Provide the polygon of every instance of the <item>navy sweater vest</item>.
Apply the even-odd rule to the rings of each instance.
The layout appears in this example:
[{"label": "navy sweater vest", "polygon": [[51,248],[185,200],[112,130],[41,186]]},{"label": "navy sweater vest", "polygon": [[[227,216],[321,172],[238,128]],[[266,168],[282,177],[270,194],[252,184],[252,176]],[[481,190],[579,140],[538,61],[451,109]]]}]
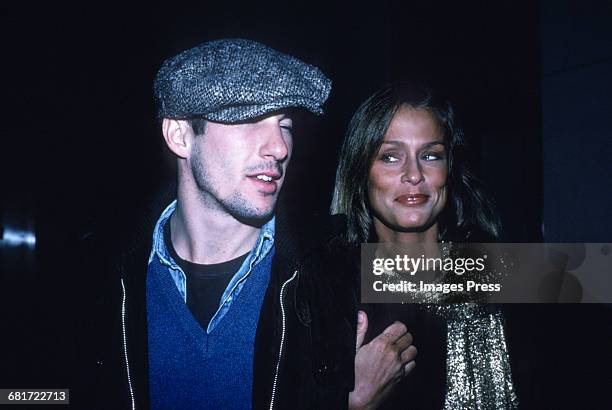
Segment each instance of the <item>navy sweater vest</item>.
[{"label": "navy sweater vest", "polygon": [[261,307],[269,280],[274,249],[255,266],[247,278],[244,286],[218,325],[208,335],[195,319],[182,299],[166,267],[154,257],[148,269],[147,280],[147,308],[148,330],[149,372],[151,409],[249,409],[252,405],[253,359],[255,335]]}]

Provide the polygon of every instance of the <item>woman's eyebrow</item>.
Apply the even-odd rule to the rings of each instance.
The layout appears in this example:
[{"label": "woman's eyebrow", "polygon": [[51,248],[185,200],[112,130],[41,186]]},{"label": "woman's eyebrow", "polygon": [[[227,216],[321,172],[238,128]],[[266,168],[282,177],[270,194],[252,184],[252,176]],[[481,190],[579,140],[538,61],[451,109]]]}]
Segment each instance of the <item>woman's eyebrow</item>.
[{"label": "woman's eyebrow", "polygon": [[[429,148],[436,145],[442,145],[445,147],[447,145],[445,141],[439,140],[441,141],[433,141],[423,144],[422,148]],[[390,140],[386,141],[383,141],[383,145],[386,144],[397,146],[405,145],[405,142],[397,140]]]},{"label": "woman's eyebrow", "polygon": [[405,144],[401,141],[391,140],[385,140],[384,142],[383,140],[383,145],[386,144],[399,146]]},{"label": "woman's eyebrow", "polygon": [[429,148],[436,145],[441,145],[445,147],[446,147],[447,144],[443,141],[433,141],[428,143],[427,143],[422,146],[425,148]]}]

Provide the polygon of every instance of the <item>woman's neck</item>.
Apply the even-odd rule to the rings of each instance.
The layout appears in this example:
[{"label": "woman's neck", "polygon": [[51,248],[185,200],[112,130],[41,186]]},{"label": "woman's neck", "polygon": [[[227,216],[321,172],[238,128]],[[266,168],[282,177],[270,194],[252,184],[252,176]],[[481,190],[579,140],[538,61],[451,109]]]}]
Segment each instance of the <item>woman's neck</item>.
[{"label": "woman's neck", "polygon": [[379,243],[387,244],[394,248],[403,247],[428,257],[438,257],[440,253],[438,241],[438,229],[437,222],[426,230],[417,232],[404,232],[393,230],[375,219],[374,222],[374,227]]}]

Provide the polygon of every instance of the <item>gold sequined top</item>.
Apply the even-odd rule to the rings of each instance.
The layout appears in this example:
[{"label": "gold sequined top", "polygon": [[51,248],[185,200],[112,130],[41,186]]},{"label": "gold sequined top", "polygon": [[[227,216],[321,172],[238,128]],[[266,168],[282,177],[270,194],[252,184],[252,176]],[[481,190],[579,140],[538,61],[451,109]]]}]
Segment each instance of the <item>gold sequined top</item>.
[{"label": "gold sequined top", "polygon": [[[445,303],[440,293],[420,292],[416,297],[422,303],[421,308],[439,317],[446,322],[446,367],[444,403],[443,408],[448,410],[469,409],[487,410],[492,409],[518,409],[518,398],[513,384],[509,356],[504,331],[504,323],[502,314],[495,306],[478,303]],[[451,252],[452,244],[442,243],[441,248],[442,256],[448,256]],[[497,271],[491,271],[484,275],[489,279],[505,273]],[[396,272],[385,272],[389,281],[398,276]],[[443,281],[444,275],[440,275],[439,280]]]}]

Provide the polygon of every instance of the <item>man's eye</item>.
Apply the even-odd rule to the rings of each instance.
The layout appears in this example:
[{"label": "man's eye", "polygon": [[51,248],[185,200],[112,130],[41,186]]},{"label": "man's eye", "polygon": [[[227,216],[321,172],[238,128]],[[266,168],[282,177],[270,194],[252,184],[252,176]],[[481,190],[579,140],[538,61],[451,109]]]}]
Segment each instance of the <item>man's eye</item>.
[{"label": "man's eye", "polygon": [[285,130],[292,131],[293,127],[293,122],[285,119],[281,122],[279,124],[280,128]]}]

